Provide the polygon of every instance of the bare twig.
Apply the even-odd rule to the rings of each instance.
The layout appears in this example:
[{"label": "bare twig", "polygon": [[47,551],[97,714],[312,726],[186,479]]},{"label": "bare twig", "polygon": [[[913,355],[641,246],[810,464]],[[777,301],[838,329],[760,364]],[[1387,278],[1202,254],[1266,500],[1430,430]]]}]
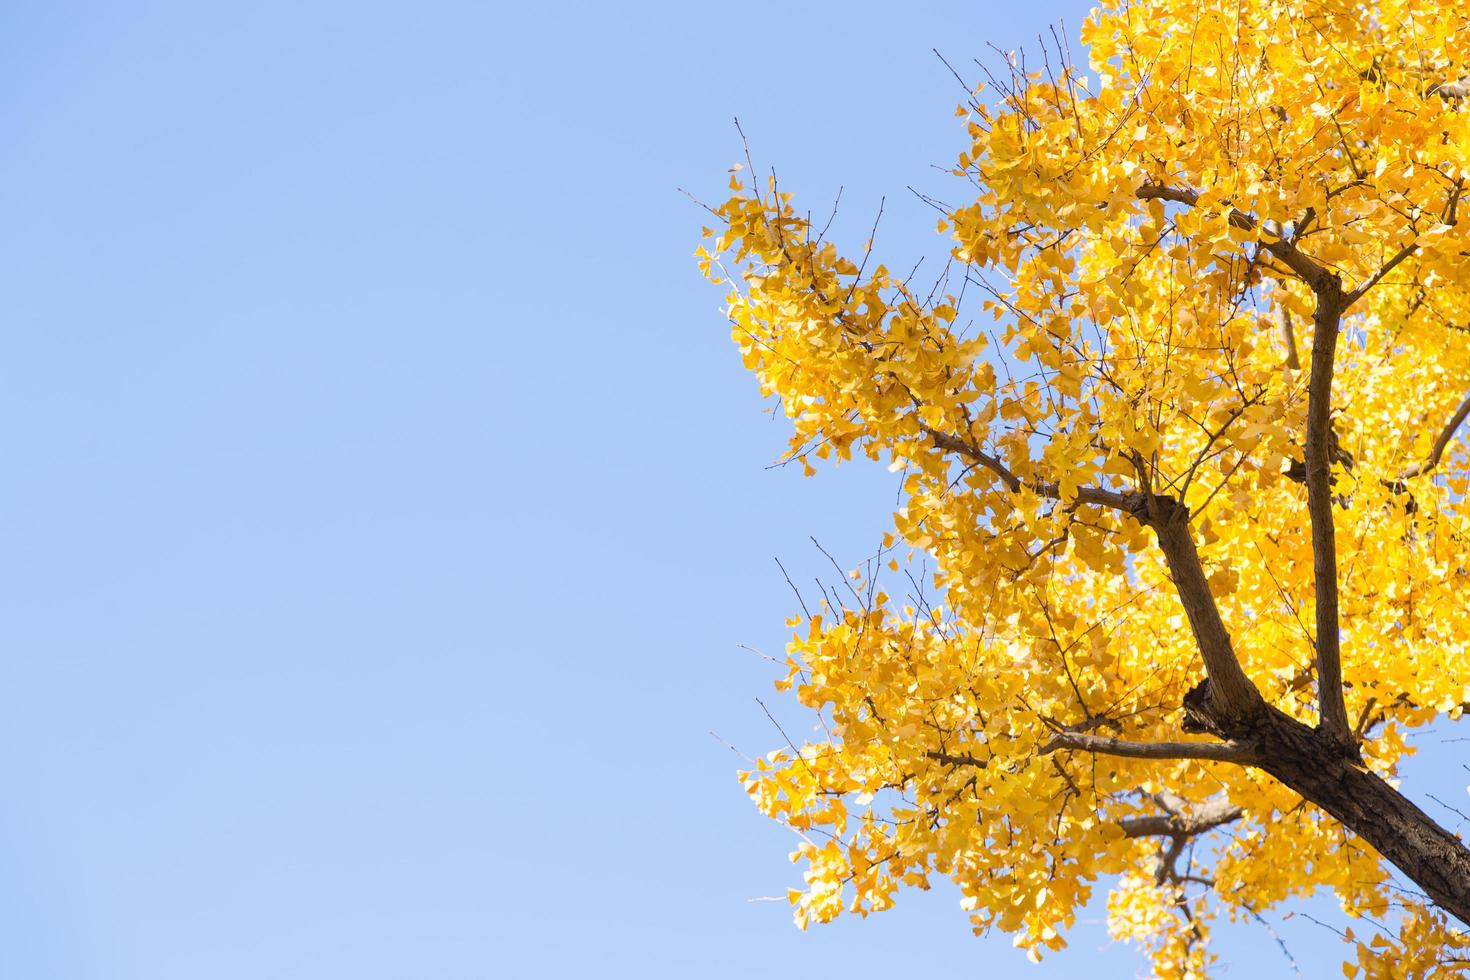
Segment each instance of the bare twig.
[{"label": "bare twig", "polygon": [[774,559],[782,573],[784,578],[796,597],[805,617],[810,620],[811,615],[807,608],[803,598],[799,590],[792,581],[778,557]]},{"label": "bare twig", "polygon": [[1246,906],[1245,910],[1258,924],[1262,926],[1275,941],[1288,961],[1295,975],[1300,978],[1302,974],[1295,958],[1283,939],[1269,923],[1258,912]]}]

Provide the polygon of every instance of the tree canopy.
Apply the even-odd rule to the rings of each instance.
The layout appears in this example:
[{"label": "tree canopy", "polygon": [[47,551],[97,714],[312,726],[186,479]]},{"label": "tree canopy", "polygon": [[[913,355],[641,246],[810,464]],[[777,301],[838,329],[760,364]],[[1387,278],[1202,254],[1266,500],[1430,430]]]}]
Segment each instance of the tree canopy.
[{"label": "tree canopy", "polygon": [[[1058,947],[1097,883],[1107,880],[1110,933],[1148,948],[1157,977],[1207,976],[1212,920],[1250,918],[1313,891],[1332,890],[1348,914],[1391,926],[1347,931],[1347,976],[1457,976],[1470,955],[1470,851],[1398,791],[1395,776],[1414,730],[1460,714],[1470,699],[1470,526],[1465,418],[1470,409],[1470,237],[1460,201],[1470,173],[1470,13],[1418,0],[1108,0],[1082,26],[1083,62],[1063,43],[1007,58],[958,108],[969,138],[953,172],[968,182],[967,203],[940,206],[950,261],[933,289],[903,280],[863,247],[845,254],[772,177],[738,173],[698,256],[707,275],[730,286],[728,316],[745,363],[794,424],[789,459],[804,467],[861,454],[903,471],[903,495],[879,554],[883,564],[932,555],[941,603],[891,598],[875,575],[797,617],[784,686],[820,717],[826,738],[774,750],[741,778],[758,808],[801,832],[805,887],[790,894],[799,925],[889,908],[906,887],[952,879],[977,930],[1004,929],[1033,956]],[[1417,887],[1396,888],[1393,867]]]}]

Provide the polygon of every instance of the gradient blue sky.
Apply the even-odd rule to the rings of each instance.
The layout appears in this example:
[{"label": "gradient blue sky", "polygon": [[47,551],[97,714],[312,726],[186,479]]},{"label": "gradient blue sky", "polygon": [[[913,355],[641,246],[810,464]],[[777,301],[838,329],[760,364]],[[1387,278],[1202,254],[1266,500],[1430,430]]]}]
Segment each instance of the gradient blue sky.
[{"label": "gradient blue sky", "polygon": [[[845,184],[838,235],[860,242],[882,194],[889,197],[880,243],[893,267],[938,251],[932,216],[903,189],[954,190],[939,171],[960,148],[956,84],[930,47],[962,63],[990,42],[1015,46],[1062,17],[1074,32],[1085,2],[885,4],[52,3],[8,3],[0,19],[3,352],[0,356],[0,975],[9,979],[727,977],[840,975],[1133,976],[1142,961],[1107,944],[1094,912],[1069,951],[1034,969],[1002,937],[974,940],[951,892],[909,895],[894,913],[798,934],[777,896],[796,880],[789,834],[755,814],[732,775],[739,762],[709,731],[754,754],[780,743],[754,697],[768,698],[771,670],[737,643],[780,652],[793,602],[771,558],[806,582],[826,567],[807,535],[851,563],[870,551],[891,512],[896,478],[857,466],[811,480],[765,466],[785,445],[727,339],[719,291],[700,281],[691,255],[702,216],[675,188],[716,199],[740,148],[730,117],[739,114],[759,156],[817,208]],[[1249,931],[1225,950],[1236,975],[1290,976],[1272,941]],[[1332,937],[1297,920],[1282,928],[1305,963]],[[809,722],[778,697],[772,708],[797,733]]]}]

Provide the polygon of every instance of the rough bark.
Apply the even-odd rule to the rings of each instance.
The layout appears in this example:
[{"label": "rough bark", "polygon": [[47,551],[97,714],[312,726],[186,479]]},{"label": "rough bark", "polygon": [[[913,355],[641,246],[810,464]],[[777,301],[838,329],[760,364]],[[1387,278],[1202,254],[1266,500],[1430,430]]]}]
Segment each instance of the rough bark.
[{"label": "rough bark", "polygon": [[[1341,822],[1423,889],[1436,904],[1470,926],[1470,849],[1377,775],[1363,767],[1357,745],[1327,724],[1314,730],[1265,703],[1241,667],[1206,580],[1190,530],[1187,508],[1169,497],[1153,496],[1135,512],[1156,534],[1206,668],[1207,680],[1184,697],[1185,730],[1212,734],[1226,741],[1232,760],[1260,768]],[[1330,581],[1335,585],[1335,556],[1330,549]],[[1338,651],[1335,642],[1329,648],[1334,662]],[[1193,752],[1179,757],[1204,757],[1204,753]],[[1094,751],[1108,751],[1107,747],[1089,746]],[[1332,621],[1335,633],[1336,613],[1334,601]],[[1331,535],[1330,517],[1324,530]]]},{"label": "rough bark", "polygon": [[1256,765],[1332,816],[1374,848],[1448,913],[1470,926],[1470,849],[1384,780],[1361,765],[1330,733],[1311,728],[1268,706],[1252,717],[1215,718],[1206,709],[1196,712],[1195,721],[1221,737],[1253,747]]},{"label": "rough bark", "polygon": [[1332,457],[1331,398],[1335,353],[1342,312],[1346,305],[1338,281],[1334,277],[1317,290],[1315,328],[1310,361],[1308,411],[1305,446],[1305,471],[1314,565],[1317,680],[1320,728],[1343,746],[1351,745],[1351,734],[1343,696],[1339,642],[1339,605],[1331,475]]},{"label": "rough bark", "polygon": [[[1330,417],[1330,364],[1322,365],[1327,345],[1314,356],[1313,389],[1309,396],[1308,479],[1318,591],[1318,673],[1323,726],[1312,729],[1267,704],[1242,668],[1209,587],[1194,541],[1185,504],[1170,497],[1143,491],[1120,492],[1099,487],[1080,488],[1075,502],[1107,506],[1130,514],[1155,532],[1206,669],[1207,679],[1184,697],[1185,731],[1210,733],[1227,743],[1177,742],[1144,744],[1067,732],[1056,736],[1043,751],[1072,750],[1141,758],[1191,758],[1256,766],[1319,807],[1374,848],[1448,913],[1470,927],[1470,849],[1385,781],[1362,766],[1360,754],[1350,732],[1344,737],[1345,713],[1334,723],[1342,702],[1336,623],[1336,560],[1330,497],[1332,452]],[[997,459],[955,436],[928,430],[938,448],[957,453],[995,472],[1013,493],[1025,485],[1042,496],[1060,498],[1057,484],[1022,482]],[[1336,331],[1346,298],[1340,292],[1318,316],[1318,338]],[[1136,824],[1131,831],[1138,836],[1179,833],[1178,815]],[[985,767],[984,759],[930,754],[942,762]],[[1468,413],[1460,411],[1447,431],[1452,434]],[[1222,810],[1210,827],[1234,818]],[[1335,279],[1313,285],[1340,290]]]},{"label": "rough bark", "polygon": [[1208,585],[1189,526],[1187,508],[1171,498],[1153,495],[1139,516],[1155,533],[1191,627],[1209,678],[1199,695],[1211,702],[1211,714],[1218,718],[1245,717],[1257,713],[1264,705],[1258,691],[1243,671]]}]

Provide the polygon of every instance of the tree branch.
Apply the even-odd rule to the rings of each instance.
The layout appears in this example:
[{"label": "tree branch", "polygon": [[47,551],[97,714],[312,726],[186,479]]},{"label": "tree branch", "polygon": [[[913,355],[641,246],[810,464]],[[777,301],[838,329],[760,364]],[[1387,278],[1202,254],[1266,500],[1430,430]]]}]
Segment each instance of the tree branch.
[{"label": "tree branch", "polygon": [[[938,448],[961,455],[997,475],[1008,490],[1014,494],[1025,488],[1040,496],[1058,500],[1062,499],[1059,483],[1043,481],[1024,481],[1013,473],[1002,461],[955,435],[941,432],[921,423],[921,430],[930,437]],[[1105,506],[1127,513],[1136,513],[1142,499],[1140,495],[1110,490],[1103,487],[1086,486],[1077,488],[1075,502]]]},{"label": "tree branch", "polygon": [[[1188,525],[1188,510],[1173,498],[1138,492],[1118,492],[1099,487],[1080,487],[1076,493],[1075,502],[1107,506],[1127,514],[1154,529],[1188,617],[1209,677],[1209,701],[1212,711],[1225,718],[1241,717],[1257,711],[1264,703],[1258,691],[1242,670],[1208,585]],[[1024,487],[1044,497],[1061,500],[1060,487],[1055,483],[1022,481],[1000,460],[957,436],[932,429],[921,423],[921,428],[939,448],[956,453],[995,473],[1012,493]]]},{"label": "tree branch", "polygon": [[1353,744],[1343,696],[1340,656],[1339,611],[1335,533],[1331,484],[1332,449],[1331,392],[1340,322],[1347,298],[1342,294],[1340,282],[1334,275],[1317,293],[1317,306],[1314,314],[1315,330],[1311,352],[1305,446],[1305,472],[1312,543],[1315,596],[1315,632],[1319,727],[1344,747]]},{"label": "tree branch", "polygon": [[1344,297],[1343,304],[1343,311],[1350,307],[1371,289],[1398,265],[1411,256],[1418,250],[1418,242],[1415,241],[1404,247],[1384,264],[1379,270],[1360,286]]},{"label": "tree branch", "polygon": [[1285,305],[1279,305],[1278,310],[1281,325],[1282,337],[1286,352],[1286,366],[1293,371],[1300,370],[1300,364],[1293,325],[1290,314]]},{"label": "tree branch", "polygon": [[1262,697],[1242,669],[1209,587],[1188,523],[1188,514],[1184,505],[1167,497],[1153,497],[1150,501],[1150,518],[1147,523],[1154,530],[1193,632],[1208,675],[1205,698],[1210,713],[1221,718],[1237,718],[1252,714],[1263,706]]},{"label": "tree branch", "polygon": [[1467,395],[1437,438],[1427,459],[1415,464],[1399,474],[1398,480],[1402,481],[1413,478],[1428,472],[1436,467],[1455,432],[1470,414],[1470,395]]},{"label": "tree branch", "polygon": [[1207,802],[1180,812],[1164,815],[1129,818],[1120,821],[1120,825],[1127,836],[1132,838],[1150,836],[1186,837],[1203,833],[1222,825],[1235,821],[1245,814],[1243,809],[1230,803],[1227,799],[1221,798]]},{"label": "tree branch", "polygon": [[[1315,290],[1332,278],[1332,274],[1323,266],[1305,254],[1292,242],[1284,238],[1259,239],[1260,246],[1284,264]],[[1198,191],[1150,182],[1146,182],[1134,193],[1139,200],[1155,199],[1197,206],[1200,195]],[[1227,220],[1232,226],[1253,232],[1260,228],[1260,223],[1255,216],[1231,207],[1227,214]]]},{"label": "tree branch", "polygon": [[1072,732],[1056,733],[1040,750],[1044,754],[1062,750],[1072,750],[1139,759],[1176,760],[1192,759],[1250,764],[1257,758],[1250,748],[1239,743],[1185,742],[1141,742],[1120,740],[1116,738]]},{"label": "tree branch", "polygon": [[1019,492],[1023,483],[1002,461],[952,434],[941,432],[921,423],[919,428],[930,437],[938,448],[959,454],[969,459],[996,474],[1011,492]]}]

